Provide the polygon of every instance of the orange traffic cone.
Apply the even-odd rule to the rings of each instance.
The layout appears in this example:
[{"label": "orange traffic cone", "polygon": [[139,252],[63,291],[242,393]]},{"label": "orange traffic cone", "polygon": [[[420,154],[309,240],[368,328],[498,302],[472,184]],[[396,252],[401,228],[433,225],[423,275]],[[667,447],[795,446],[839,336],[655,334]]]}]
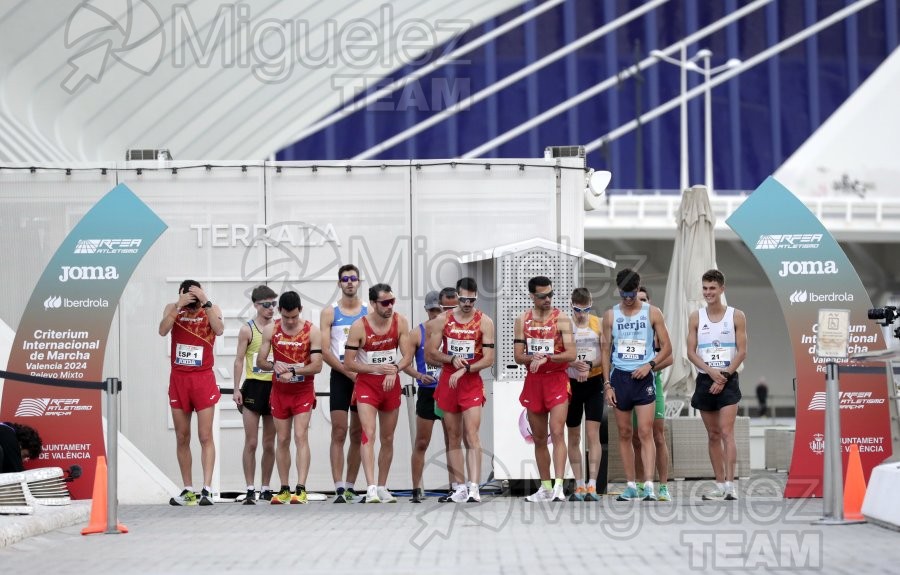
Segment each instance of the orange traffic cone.
[{"label": "orange traffic cone", "polygon": [[864,477],[858,445],[851,444],[845,481],[844,490],[844,519],[849,520],[864,520],[861,510],[866,492],[866,485]]},{"label": "orange traffic cone", "polygon": [[[108,519],[107,510],[107,466],[105,456],[98,456],[95,471],[95,478],[92,496],[92,502],[90,518],[88,526],[82,529],[82,535],[106,532]],[[120,533],[127,533],[128,529],[123,524],[117,524],[116,527]]]}]

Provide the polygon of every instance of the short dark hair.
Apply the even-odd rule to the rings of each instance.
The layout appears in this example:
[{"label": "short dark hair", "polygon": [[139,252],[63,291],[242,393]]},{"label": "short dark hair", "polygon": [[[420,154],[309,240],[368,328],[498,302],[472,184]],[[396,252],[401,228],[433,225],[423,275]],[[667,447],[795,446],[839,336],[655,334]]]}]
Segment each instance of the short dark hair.
[{"label": "short dark hair", "polygon": [[584,287],[578,287],[573,290],[571,297],[572,303],[582,304],[586,304],[592,301],[592,297],[588,289]]},{"label": "short dark hair", "polygon": [[251,300],[255,303],[265,299],[269,299],[277,297],[278,295],[273,289],[268,286],[264,285],[260,285],[255,287],[251,293]]},{"label": "short dark hair", "polygon": [[369,288],[369,299],[372,303],[378,301],[378,294],[386,292],[392,292],[392,288],[388,284],[384,283],[379,283],[374,285]]},{"label": "short dark hair", "polygon": [[42,441],[37,431],[33,428],[26,425],[10,422],[5,423],[15,430],[16,437],[21,449],[27,451],[29,459],[36,459],[42,452]]},{"label": "short dark hair", "polygon": [[281,294],[279,298],[279,310],[290,311],[296,309],[302,309],[302,305],[300,295],[294,291],[288,291]]},{"label": "short dark hair", "polygon": [[446,299],[453,299],[458,297],[458,293],[456,289],[451,287],[445,287],[440,291],[439,296],[439,301],[443,306]]},{"label": "short dark hair", "polygon": [[456,291],[464,290],[472,292],[477,292],[477,283],[475,279],[470,277],[465,277],[458,280],[456,284]]},{"label": "short dark hair", "polygon": [[345,264],[340,267],[338,271],[337,276],[339,280],[345,273],[351,270],[355,272],[358,277],[360,274],[359,269],[353,264]]},{"label": "short dark hair", "polygon": [[187,280],[182,281],[179,287],[179,294],[188,293],[190,287],[195,286],[202,289],[201,285],[198,281],[190,279],[185,279]]},{"label": "short dark hair", "polygon": [[529,293],[533,294],[536,292],[536,288],[539,287],[552,286],[552,281],[548,277],[544,276],[537,276],[530,279],[528,283],[528,289]]},{"label": "short dark hair", "polygon": [[629,268],[625,268],[619,272],[616,277],[616,284],[620,291],[628,292],[637,290],[641,283],[641,277],[639,273]]},{"label": "short dark hair", "polygon": [[642,292],[646,294],[649,301],[652,297],[650,291],[644,286],[642,285],[638,287],[638,292]]},{"label": "short dark hair", "polygon": [[716,282],[721,286],[725,286],[725,278],[724,274],[720,271],[716,269],[711,269],[704,273],[702,277],[702,281],[709,282]]}]

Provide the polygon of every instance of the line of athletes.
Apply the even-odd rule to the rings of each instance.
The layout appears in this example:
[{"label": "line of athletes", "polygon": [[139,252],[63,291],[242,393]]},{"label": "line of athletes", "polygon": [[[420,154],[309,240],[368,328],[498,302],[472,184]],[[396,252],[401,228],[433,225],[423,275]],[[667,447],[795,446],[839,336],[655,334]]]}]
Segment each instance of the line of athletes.
[{"label": "line of athletes", "polygon": [[[319,327],[300,317],[303,305],[296,291],[278,295],[268,286],[259,286],[250,294],[257,316],[240,327],[233,381],[245,380],[233,397],[243,416],[245,439],[242,460],[247,487],[244,505],[258,500],[254,483],[260,420],[262,424],[261,486],[258,497],[274,504],[305,503],[310,458],[308,427],[316,402],[313,378],[326,362],[331,368],[329,393],[332,425],[330,455],[336,504],[356,501],[354,486],[361,463],[367,484],[365,503],[397,502],[386,486],[393,455],[393,441],[401,400],[400,371],[418,380],[416,437],[411,462],[414,503],[423,501],[422,472],[435,420],[442,421],[451,489],[439,502],[480,502],[480,425],[485,396],[480,371],[494,364],[495,331],[492,319],[475,307],[478,286],[473,278],[461,278],[455,287],[426,295],[425,306],[429,319],[410,330],[406,317],[394,311],[396,300],[390,286],[379,282],[368,289],[369,306],[359,298],[360,272],[349,263],[337,270],[341,298],[322,312]],[[552,280],[538,275],[527,282],[533,306],[515,320],[514,361],[528,367],[520,402],[526,410],[542,486],[527,501],[564,501],[563,477],[567,456],[577,481],[569,500],[598,501],[596,486],[601,454],[599,434],[604,403],[614,408],[627,487],[617,500],[668,500],[668,453],[663,429],[664,403],[659,372],[672,363],[669,337],[661,311],[651,304],[637,272],[626,268],[615,278],[621,301],[599,317],[591,314],[592,298],[587,288],[576,288],[571,295],[571,318],[553,306]],[[212,369],[214,340],[224,330],[221,311],[207,298],[199,283],[188,279],[179,287],[179,300],[165,308],[159,335],[172,334],[172,370],[169,390],[184,490],[169,501],[173,505],[212,505],[210,484],[215,453],[212,437],[212,409],[220,397]],[[733,482],[737,455],[733,429],[740,392],[736,371],[746,356],[746,322],[742,312],[723,305],[724,276],[715,269],[703,275],[703,294],[708,306],[690,315],[688,355],[700,372],[691,405],[700,410],[709,435],[709,451],[717,487],[703,499],[737,499]],[[190,423],[192,412],[196,410],[205,487],[196,494],[191,481]],[[589,456],[587,482],[583,470],[580,439],[584,416]],[[292,437],[295,444],[298,482],[292,493],[289,481]],[[277,466],[281,487],[276,491],[269,487],[273,466]],[[377,433],[380,445],[376,477],[374,442]],[[654,489],[654,467],[661,478],[658,491]],[[344,448],[348,434],[351,442],[345,459]],[[281,318],[273,320],[276,304]]]}]

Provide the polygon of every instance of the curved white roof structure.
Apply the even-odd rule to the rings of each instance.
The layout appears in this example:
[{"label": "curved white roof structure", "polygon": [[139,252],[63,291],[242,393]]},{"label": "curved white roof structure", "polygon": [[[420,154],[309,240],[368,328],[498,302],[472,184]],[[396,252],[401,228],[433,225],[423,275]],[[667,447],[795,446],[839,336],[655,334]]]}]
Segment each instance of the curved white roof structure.
[{"label": "curved white roof structure", "polygon": [[272,0],[235,3],[207,0],[187,0],[178,4],[156,0],[92,0],[85,2],[50,0],[6,0],[0,4],[0,161],[33,161],[119,160],[131,148],[167,148],[177,158],[264,159],[295,140],[300,130],[386,76],[399,77],[404,66],[483,21],[520,4],[522,0],[399,0],[390,2],[331,0],[327,2]]}]

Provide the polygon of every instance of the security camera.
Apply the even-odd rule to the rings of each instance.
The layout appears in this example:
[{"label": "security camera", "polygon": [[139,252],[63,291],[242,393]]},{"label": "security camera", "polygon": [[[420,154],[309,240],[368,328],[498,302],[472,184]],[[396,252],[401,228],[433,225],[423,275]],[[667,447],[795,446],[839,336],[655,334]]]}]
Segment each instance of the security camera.
[{"label": "security camera", "polygon": [[584,195],[584,210],[591,211],[599,208],[601,204],[599,199],[604,193],[611,180],[611,172],[607,171],[597,171],[591,169],[586,173]]}]

